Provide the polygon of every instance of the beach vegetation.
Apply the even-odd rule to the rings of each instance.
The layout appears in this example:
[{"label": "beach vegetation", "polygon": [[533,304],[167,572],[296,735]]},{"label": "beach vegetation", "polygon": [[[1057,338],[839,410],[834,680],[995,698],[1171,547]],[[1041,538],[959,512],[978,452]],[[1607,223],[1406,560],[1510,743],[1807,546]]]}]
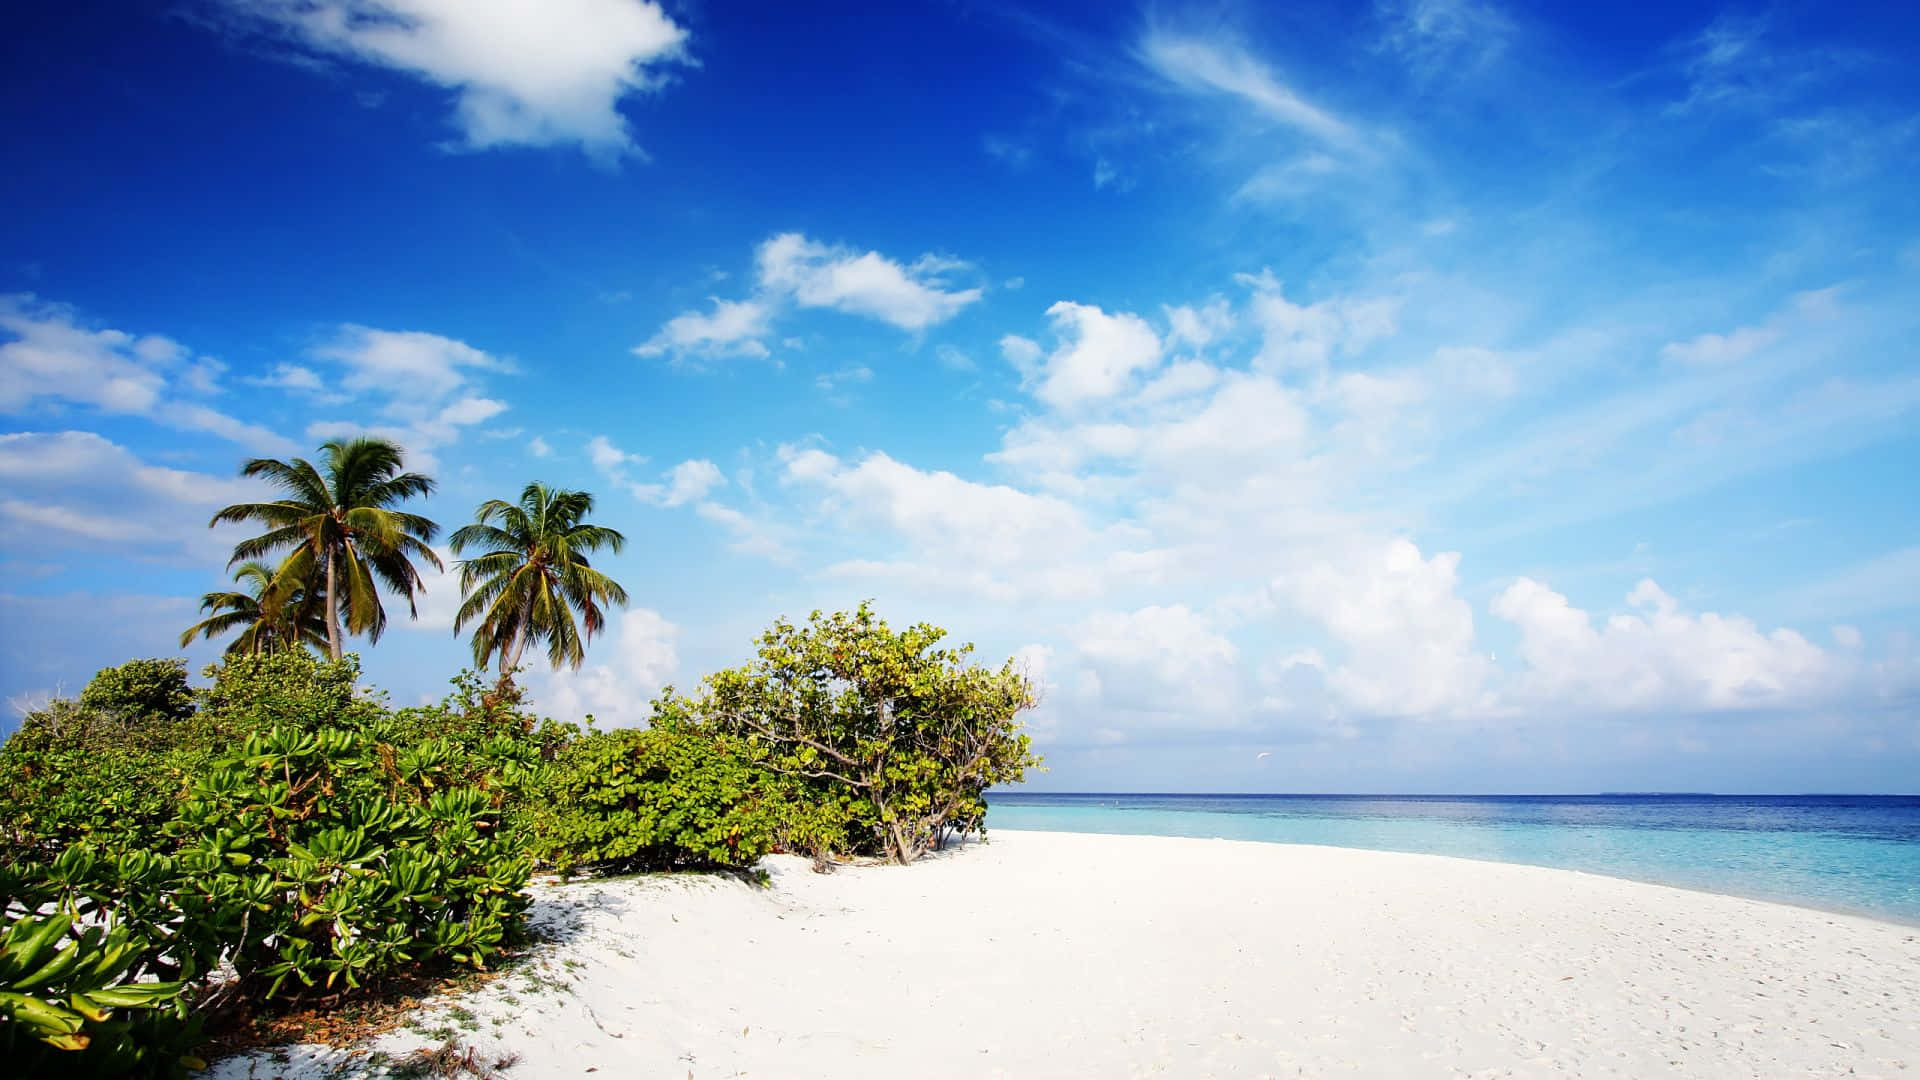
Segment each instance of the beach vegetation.
[{"label": "beach vegetation", "polygon": [[856,851],[878,854],[905,865],[948,840],[984,828],[986,788],[1020,781],[1037,760],[1017,716],[1036,702],[1034,687],[1012,661],[995,670],[971,663],[971,645],[945,646],[946,630],[922,622],[896,632],[865,603],[851,612],[813,613],[803,626],[781,619],[762,635],[757,657],[746,665],[710,675],[696,696],[663,695],[656,724],[743,739],[758,752],[765,768],[799,783],[822,804],[846,809],[845,838]]},{"label": "beach vegetation", "polygon": [[604,629],[606,607],[627,604],[625,588],[591,564],[591,558],[603,549],[618,554],[626,541],[619,531],[586,521],[594,508],[594,497],[588,492],[550,488],[537,482],[526,486],[516,504],[493,499],[478,506],[474,521],[452,533],[451,550],[457,555],[474,554],[458,563],[463,601],[455,617],[455,632],[473,623],[471,644],[476,668],[497,664],[501,686],[509,685],[528,644],[542,645],[553,668],[582,666],[587,642]]},{"label": "beach vegetation", "polygon": [[416,598],[424,589],[414,559],[441,568],[441,561],[430,545],[439,530],[434,521],[398,508],[403,502],[430,494],[436,485],[428,475],[404,470],[404,450],[392,441],[376,438],[329,441],[321,445],[319,466],[306,459],[253,459],[242,465],[241,476],[264,479],[281,492],[279,500],[228,505],[213,516],[210,527],[226,523],[264,525],[266,532],[235,545],[233,564],[282,554],[270,589],[285,597],[298,591],[321,596],[328,654],[335,661],[344,655],[343,634],[364,634],[377,643],[388,621],[378,585],[406,599],[410,613],[417,614]]},{"label": "beach vegetation", "polygon": [[[178,986],[176,1017],[213,1017],[229,1023],[296,1005],[329,1005],[424,970],[486,966],[523,938],[531,857],[515,817],[570,730],[534,721],[510,703],[486,702],[478,676],[463,676],[445,702],[397,711],[355,686],[356,663],[327,661],[303,652],[235,656],[208,672],[213,680],[187,718],[113,716],[113,723],[147,734],[115,746],[100,722],[55,724],[39,718],[0,748],[0,780],[22,795],[0,817],[0,911],[8,933],[48,915],[69,919],[54,934],[85,950],[106,947],[85,937],[92,927],[111,932],[113,982]],[[44,1044],[69,1054],[75,1069],[127,1076],[124,1041],[185,1052],[182,1030],[156,1016],[116,1016],[84,1043]],[[17,1039],[28,1015],[59,1018],[45,1008],[0,994],[0,1026]],[[42,713],[89,715],[78,703],[58,703]]]},{"label": "beach vegetation", "polygon": [[275,569],[262,561],[248,560],[234,569],[234,582],[240,589],[204,593],[199,610],[207,616],[184,631],[179,640],[184,649],[196,636],[210,640],[233,633],[227,647],[228,654],[256,654],[308,647],[325,651],[328,645],[327,628],[322,612],[323,598],[307,581],[290,579],[276,583]]},{"label": "beach vegetation", "polygon": [[[203,1031],[265,1030],[316,1009],[352,1013],[380,994],[454,971],[485,969],[528,940],[528,882],[536,866],[561,871],[745,870],[773,850],[811,855],[820,869],[844,853],[905,863],[985,824],[984,792],[1038,764],[1017,717],[1035,701],[1033,687],[1013,664],[983,668],[930,624],[894,631],[869,608],[772,625],[749,664],[710,676],[691,697],[664,690],[647,728],[603,731],[532,715],[512,677],[530,646],[555,667],[576,667],[627,592],[591,560],[623,550],[625,536],[594,521],[591,494],[528,483],[516,502],[488,500],[452,538],[464,594],[454,631],[470,628],[477,671],[460,672],[441,702],[399,709],[361,683],[358,657],[343,650],[346,635],[382,636],[382,590],[415,604],[437,525],[402,508],[434,487],[385,439],[326,442],[317,461],[253,459],[241,471],[278,487],[279,500],[228,505],[213,521],[266,526],[234,549],[234,589],[205,594],[200,619],[179,640],[225,639],[226,651],[195,689],[182,659],[140,659],[98,672],[79,695],[30,710],[0,752],[0,1054],[32,1075],[173,1076],[187,1065]],[[438,1065],[466,1067],[469,1056],[446,1054]]]},{"label": "beach vegetation", "polygon": [[771,849],[783,791],[776,777],[760,767],[743,739],[687,731],[654,728],[591,732],[563,752],[534,823],[534,851],[562,873],[586,864],[615,871],[686,869],[746,869]]},{"label": "beach vegetation", "polygon": [[194,711],[194,703],[184,660],[155,658],[135,660],[99,671],[83,690],[79,702],[82,708],[96,715],[121,717],[131,720],[148,719],[162,723],[183,719]]}]

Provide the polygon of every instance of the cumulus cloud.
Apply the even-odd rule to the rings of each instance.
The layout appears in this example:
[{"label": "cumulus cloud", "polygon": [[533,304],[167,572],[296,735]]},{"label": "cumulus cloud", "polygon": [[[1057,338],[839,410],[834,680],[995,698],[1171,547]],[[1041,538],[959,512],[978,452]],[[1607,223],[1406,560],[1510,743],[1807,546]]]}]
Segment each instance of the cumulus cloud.
[{"label": "cumulus cloud", "polygon": [[1228,300],[1215,296],[1203,305],[1182,305],[1165,307],[1165,311],[1170,327],[1166,340],[1169,347],[1178,348],[1202,349],[1223,337],[1233,329],[1235,321]]},{"label": "cumulus cloud", "polygon": [[858,519],[885,526],[920,545],[943,550],[968,552],[974,560],[1005,567],[1028,561],[1045,545],[1055,545],[1087,531],[1079,511],[1060,499],[1029,494],[1007,486],[975,483],[949,472],[920,470],[877,451],[850,465],[817,449],[790,453],[787,458],[787,477],[822,485],[833,499]]},{"label": "cumulus cloud", "polygon": [[1033,372],[1036,397],[1058,408],[1068,409],[1115,396],[1128,386],[1134,376],[1155,367],[1161,359],[1161,342],[1152,328],[1140,317],[1127,313],[1109,314],[1094,306],[1061,301],[1047,308],[1060,344]]},{"label": "cumulus cloud", "polygon": [[950,318],[984,294],[981,288],[948,288],[946,279],[953,271],[966,269],[966,264],[928,254],[905,266],[874,251],[861,252],[820,243],[793,232],[769,238],[757,254],[761,285],[777,293],[791,296],[799,306],[829,308],[882,321],[904,330],[919,331]]},{"label": "cumulus cloud", "polygon": [[218,392],[218,374],[224,367],[163,336],[83,327],[73,308],[41,302],[30,296],[0,296],[0,412],[18,414],[34,409],[76,405],[107,415],[133,415],[179,430],[207,432],[261,454],[286,454],[295,444],[265,427],[242,421],[192,398]]},{"label": "cumulus cloud", "polygon": [[1082,662],[1095,673],[1101,706],[1119,710],[1180,713],[1198,722],[1246,719],[1228,715],[1238,701],[1238,650],[1206,617],[1183,604],[1146,606],[1130,612],[1098,612],[1077,625],[1071,637]]},{"label": "cumulus cloud", "polygon": [[691,459],[680,463],[667,470],[660,484],[634,485],[632,491],[637,497],[664,507],[675,507],[702,500],[712,490],[727,483],[725,477],[713,462],[703,459]]},{"label": "cumulus cloud", "polygon": [[770,356],[770,351],[760,339],[769,332],[772,312],[768,303],[756,300],[730,301],[713,298],[714,311],[706,313],[690,311],[671,318],[655,336],[632,350],[638,355],[645,357],[668,355],[676,357],[743,355],[760,358]]},{"label": "cumulus cloud", "polygon": [[586,447],[590,461],[595,468],[617,480],[624,480],[623,467],[628,464],[640,464],[646,461],[645,457],[628,453],[617,446],[604,436],[596,435],[589,439]]},{"label": "cumulus cloud", "polygon": [[712,312],[687,311],[670,319],[652,338],[633,349],[641,357],[668,356],[679,362],[729,356],[767,357],[772,353],[766,342],[778,317],[795,309],[826,309],[872,320],[916,334],[946,321],[985,295],[982,287],[957,285],[955,276],[972,269],[966,262],[929,253],[905,264],[880,253],[819,242],[798,233],[782,233],[763,242],[755,252],[756,293],[742,300],[712,299]]},{"label": "cumulus cloud", "polygon": [[1335,354],[1355,354],[1372,342],[1393,334],[1397,304],[1388,298],[1335,297],[1307,305],[1293,303],[1284,296],[1282,285],[1268,270],[1256,275],[1242,274],[1236,279],[1250,290],[1249,316],[1264,336],[1255,364],[1267,370],[1324,369]]},{"label": "cumulus cloud", "polygon": [[1642,580],[1627,597],[1633,614],[1616,614],[1599,622],[1543,583],[1521,577],[1493,601],[1492,613],[1515,624],[1521,635],[1520,651],[1528,666],[1512,690],[1519,699],[1552,702],[1557,708],[1603,711],[1648,710],[1732,710],[1805,704],[1839,689],[1848,672],[1832,656],[1792,629],[1764,630],[1747,618],[1710,612],[1689,614],[1651,579]]},{"label": "cumulus cloud", "polygon": [[1371,715],[1430,717],[1478,708],[1491,665],[1477,650],[1472,609],[1457,593],[1459,552],[1438,553],[1427,559],[1411,541],[1397,539],[1382,545],[1364,545],[1275,578],[1273,594],[1284,607],[1310,616],[1345,653],[1327,672],[1328,687],[1354,710]]},{"label": "cumulus cloud", "polygon": [[510,371],[510,364],[466,343],[432,333],[413,331],[390,331],[349,324],[341,327],[334,339],[311,350],[313,356],[337,363],[343,371],[341,386],[351,394],[374,393],[393,396],[397,401],[438,401],[468,386],[474,373]]},{"label": "cumulus cloud", "polygon": [[681,628],[654,610],[637,607],[614,616],[609,636],[591,643],[586,664],[580,669],[548,670],[537,656],[529,659],[532,670],[523,678],[534,706],[543,714],[559,717],[591,716],[603,727],[628,727],[644,725],[651,716],[650,702],[679,672],[678,642]]},{"label": "cumulus cloud", "polygon": [[576,145],[597,156],[614,157],[638,151],[619,104],[630,95],[659,88],[667,79],[671,64],[687,61],[688,33],[651,0],[550,0],[536,5],[500,0],[217,0],[231,23],[242,29],[273,34],[307,52],[400,71],[454,94],[454,122],[465,148],[474,150],[513,145]]}]

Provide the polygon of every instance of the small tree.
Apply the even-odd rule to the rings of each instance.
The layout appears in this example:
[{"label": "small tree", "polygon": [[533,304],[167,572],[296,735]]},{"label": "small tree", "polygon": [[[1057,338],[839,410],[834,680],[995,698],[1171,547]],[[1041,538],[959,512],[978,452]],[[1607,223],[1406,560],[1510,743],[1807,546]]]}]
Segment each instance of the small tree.
[{"label": "small tree", "polygon": [[193,714],[194,704],[184,659],[135,659],[119,666],[103,669],[97,673],[82,692],[79,703],[83,708],[132,720],[179,721]]},{"label": "small tree", "polygon": [[812,614],[804,628],[781,620],[762,636],[757,661],[708,677],[700,699],[663,698],[660,723],[671,725],[678,720],[745,738],[761,747],[772,770],[838,788],[862,806],[876,849],[900,865],[941,844],[950,830],[969,833],[983,826],[986,788],[1022,780],[1026,769],[1039,763],[1015,717],[1034,703],[1033,687],[1011,661],[995,671],[969,664],[972,647],[942,648],[945,630],[923,623],[895,633],[864,603],[851,613]]}]

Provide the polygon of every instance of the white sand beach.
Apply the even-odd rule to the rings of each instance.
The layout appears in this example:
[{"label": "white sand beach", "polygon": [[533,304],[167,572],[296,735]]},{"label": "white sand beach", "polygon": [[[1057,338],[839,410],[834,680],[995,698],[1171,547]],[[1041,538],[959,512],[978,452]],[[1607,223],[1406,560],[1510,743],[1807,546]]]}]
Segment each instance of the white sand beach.
[{"label": "white sand beach", "polygon": [[[519,1054],[507,1077],[779,1078],[1140,1077],[1759,1077],[1920,1075],[1920,928],[1564,871],[1415,855],[1230,841],[997,831],[989,842],[971,844],[908,868],[854,865],[823,876],[795,857],[768,859],[769,887],[702,875],[624,879],[542,887],[538,917],[562,938],[512,974],[421,1017],[377,1046],[394,1055],[455,1035],[487,1055]],[[218,1063],[214,1077],[353,1075],[361,1058],[303,1047],[278,1064],[265,1054]]]}]

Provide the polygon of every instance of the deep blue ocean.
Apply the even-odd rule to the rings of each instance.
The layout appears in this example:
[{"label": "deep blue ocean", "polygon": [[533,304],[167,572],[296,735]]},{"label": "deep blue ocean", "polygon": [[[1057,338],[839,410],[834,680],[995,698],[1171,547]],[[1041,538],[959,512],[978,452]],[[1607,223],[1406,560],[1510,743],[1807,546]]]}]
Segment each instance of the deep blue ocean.
[{"label": "deep blue ocean", "polygon": [[1564,796],[1477,796],[1050,794],[1009,791],[989,793],[989,828],[1221,838],[1425,853],[1554,867],[1874,916],[1920,925],[1920,796],[1729,796],[1681,794]]}]

